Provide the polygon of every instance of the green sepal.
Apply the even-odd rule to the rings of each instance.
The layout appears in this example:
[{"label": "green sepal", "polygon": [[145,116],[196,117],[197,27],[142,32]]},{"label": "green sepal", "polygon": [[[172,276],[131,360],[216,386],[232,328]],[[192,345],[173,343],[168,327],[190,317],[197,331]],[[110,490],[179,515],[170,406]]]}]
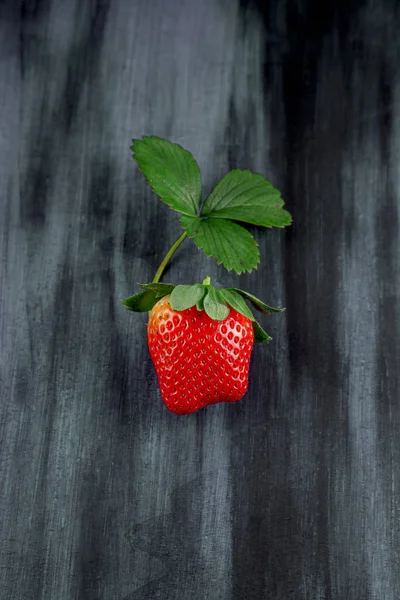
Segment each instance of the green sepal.
[{"label": "green sepal", "polygon": [[227,318],[229,314],[230,310],[225,301],[219,290],[210,285],[206,289],[206,295],[204,299],[204,309],[206,313],[210,318],[214,320],[221,321]]},{"label": "green sepal", "polygon": [[222,321],[229,317],[230,307],[252,321],[255,343],[269,342],[272,338],[266,333],[255,319],[245,300],[251,302],[257,310],[265,314],[272,312],[281,312],[286,309],[270,307],[249,292],[235,288],[216,288],[209,283],[209,278],[205,278],[202,284],[184,285],[176,286],[172,284],[153,282],[146,284],[138,284],[144,291],[121,300],[122,304],[129,310],[137,312],[149,312],[160,299],[167,295],[171,295],[170,303],[173,310],[182,311],[195,306],[200,311],[205,310],[206,314],[213,320]]},{"label": "green sepal", "polygon": [[252,323],[253,327],[254,337],[254,341],[257,343],[261,343],[270,342],[272,339],[263,329],[255,319]]},{"label": "green sepal", "polygon": [[231,289],[220,289],[219,292],[226,302],[229,305],[235,310],[244,316],[248,318],[253,321],[255,320],[254,316],[249,308],[246,303],[242,296],[235,291]]},{"label": "green sepal", "polygon": [[196,304],[196,307],[198,311],[203,311],[204,309],[204,297],[199,300]]},{"label": "green sepal", "polygon": [[146,291],[136,294],[124,299],[121,299],[122,304],[129,310],[137,312],[147,312],[151,310],[158,301],[159,299],[154,291],[150,290],[146,290]]},{"label": "green sepal", "polygon": [[205,288],[200,284],[196,284],[192,285],[179,285],[175,287],[171,294],[170,303],[173,310],[177,311],[181,311],[185,310],[194,306],[203,299],[205,292]]},{"label": "green sepal", "polygon": [[275,308],[268,305],[263,302],[253,295],[248,292],[241,290],[237,288],[226,288],[230,291],[233,291],[239,294],[246,299],[250,301],[253,306],[260,312],[267,315],[274,311],[279,313],[285,311],[285,308]]},{"label": "green sepal", "polygon": [[156,283],[153,282],[145,284],[138,284],[138,286],[146,290],[150,290],[154,292],[159,299],[167,295],[172,293],[172,292],[176,286],[172,284],[164,283]]}]

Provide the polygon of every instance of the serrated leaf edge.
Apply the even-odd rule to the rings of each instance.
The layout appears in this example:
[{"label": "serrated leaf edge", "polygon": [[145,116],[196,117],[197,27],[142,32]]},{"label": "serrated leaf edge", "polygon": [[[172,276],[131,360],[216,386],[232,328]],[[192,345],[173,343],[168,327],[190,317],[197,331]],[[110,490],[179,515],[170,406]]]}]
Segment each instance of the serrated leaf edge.
[{"label": "serrated leaf edge", "polygon": [[[258,226],[270,228],[275,227],[283,230],[285,227],[290,226],[293,221],[293,217],[287,210],[283,208],[286,204],[279,189],[275,187],[273,183],[267,179],[260,173],[254,172],[247,169],[233,169],[220,178],[213,188],[207,196],[204,202],[203,207],[199,216],[201,217],[216,218],[241,222],[241,219],[235,219],[232,217],[218,216],[218,211],[225,210],[226,207],[219,208],[215,207],[210,212],[203,212],[207,204],[207,201],[224,178],[230,175],[240,173],[255,175],[262,178],[263,182],[258,185],[252,186],[254,188],[260,188],[267,184],[269,184],[279,195],[277,202],[279,204],[278,208],[287,214],[288,220],[284,225],[263,225],[254,221],[244,221],[244,222]],[[242,184],[236,184],[237,187]]]},{"label": "serrated leaf edge", "polygon": [[[132,145],[129,147],[132,152],[132,158],[134,159],[138,169],[144,177],[146,182],[155,194],[172,210],[186,216],[193,217],[197,216],[196,208],[197,207],[193,206],[193,213],[188,213],[180,209],[176,209],[169,205],[157,192],[154,188],[151,181],[144,172],[141,167],[136,157],[135,142],[143,142],[144,140],[155,139],[167,142],[172,145],[177,146],[185,153],[189,155],[194,161],[199,169],[200,177],[200,183],[201,181],[201,175],[200,168],[195,158],[192,153],[184,148],[181,144],[167,140],[158,136],[144,136],[140,139],[132,139]],[[201,204],[201,197],[199,201]],[[201,186],[202,189],[202,183]]]},{"label": "serrated leaf edge", "polygon": [[[236,270],[233,268],[229,269],[223,265],[225,269],[229,272],[234,272],[239,275],[245,272],[251,272],[257,269],[260,263],[261,259],[258,242],[252,235],[254,241],[254,245],[258,248],[258,254],[256,263],[254,267],[248,268],[244,268],[241,270]],[[181,222],[181,226],[186,232],[189,238],[193,240],[196,246],[208,257],[214,259],[218,265],[224,264],[221,261],[214,257],[212,253],[208,253],[201,244],[195,241],[195,236],[190,234],[186,228]],[[237,225],[234,220],[224,218],[223,220],[235,223]],[[184,215],[189,217],[193,218],[193,215]],[[206,217],[209,218],[214,218],[212,217]],[[246,228],[242,227],[247,231]]]}]

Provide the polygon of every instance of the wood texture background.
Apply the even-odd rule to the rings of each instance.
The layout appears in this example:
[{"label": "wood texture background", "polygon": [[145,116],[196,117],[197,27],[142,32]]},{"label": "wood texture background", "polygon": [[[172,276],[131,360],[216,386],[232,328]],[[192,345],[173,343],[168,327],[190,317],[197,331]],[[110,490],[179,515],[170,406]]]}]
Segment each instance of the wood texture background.
[{"label": "wood texture background", "polygon": [[[395,600],[400,597],[400,320],[399,205],[400,173],[400,3],[395,0],[276,0],[253,2],[229,0],[3,0],[0,4],[0,287],[1,313],[0,598],[6,600]],[[296,221],[287,231],[255,230],[263,261],[258,273],[239,277],[227,273],[187,241],[172,263],[165,280],[190,283],[209,275],[219,285],[239,284],[271,303],[287,305],[287,313],[262,320],[274,342],[253,352],[249,392],[237,406],[218,405],[184,418],[168,413],[161,401],[145,338],[146,316],[127,313],[118,301],[152,277],[161,258],[179,233],[178,217],[150,193],[134,165],[129,148],[131,138],[151,133],[176,141],[193,152],[201,166],[205,191],[232,167],[248,168],[263,173],[280,188]]]}]

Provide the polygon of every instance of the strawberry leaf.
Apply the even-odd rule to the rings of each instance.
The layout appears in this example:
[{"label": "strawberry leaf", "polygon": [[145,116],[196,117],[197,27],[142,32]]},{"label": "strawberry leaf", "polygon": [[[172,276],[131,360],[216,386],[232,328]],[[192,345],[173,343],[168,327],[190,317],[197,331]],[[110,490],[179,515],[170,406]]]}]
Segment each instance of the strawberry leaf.
[{"label": "strawberry leaf", "polygon": [[142,289],[154,291],[157,297],[160,298],[164,297],[166,295],[170,294],[176,286],[172,284],[162,283],[155,283],[151,282],[153,283],[143,284],[138,284]]},{"label": "strawberry leaf", "polygon": [[140,170],[145,176],[152,189],[161,199],[165,203],[175,210],[187,215],[196,215],[201,201],[201,179],[199,167],[191,153],[185,150],[181,146],[155,136],[146,136],[139,140],[132,140],[133,144],[131,148],[134,158],[138,164]]},{"label": "strawberry leaf", "polygon": [[207,293],[204,299],[204,309],[207,315],[212,319],[220,321],[224,320],[228,316],[230,311],[228,306],[226,304],[224,299],[220,293],[220,290],[218,290],[212,286],[207,286]]},{"label": "strawberry leaf", "polygon": [[262,313],[267,315],[273,312],[281,312],[285,311],[285,308],[275,308],[268,305],[263,302],[253,295],[246,291],[241,290],[236,288],[227,288],[231,291],[236,292],[246,299],[248,299],[257,310]]},{"label": "strawberry leaf", "polygon": [[263,226],[283,227],[290,224],[292,219],[290,214],[282,208],[284,202],[278,190],[267,180],[262,176],[247,170],[235,169],[223,177],[217,184],[207,198],[202,209],[201,216],[206,216],[216,218],[231,219]]},{"label": "strawberry leaf", "polygon": [[194,306],[201,301],[205,294],[205,290],[203,286],[199,284],[193,285],[179,285],[175,287],[171,294],[170,303],[172,309],[176,311],[181,311],[185,310]]},{"label": "strawberry leaf", "polygon": [[159,299],[154,291],[150,290],[145,291],[121,300],[122,304],[129,310],[137,312],[147,312],[151,310],[158,301]]},{"label": "strawberry leaf", "polygon": [[259,324],[258,322],[254,320],[252,324],[253,326],[254,337],[254,341],[257,343],[270,342],[272,339],[263,329]]},{"label": "strawberry leaf", "polygon": [[235,291],[228,289],[220,289],[219,292],[227,303],[229,305],[235,310],[244,316],[248,318],[253,321],[255,320],[253,315],[242,296]]},{"label": "strawberry leaf", "polygon": [[[141,139],[132,140],[133,157],[155,193],[169,206],[182,214],[181,223],[186,233],[207,256],[215,258],[218,264],[223,264],[226,269],[237,273],[250,272],[258,266],[260,259],[257,243],[249,232],[233,221],[271,227],[284,227],[292,222],[291,215],[283,209],[284,203],[279,191],[261,175],[247,170],[235,169],[221,179],[206,199],[200,217],[198,216],[202,193],[200,170],[193,156],[179,145],[155,136],[145,136]],[[171,249],[166,258],[167,261],[185,237],[184,233]],[[155,278],[157,282],[164,268],[163,262],[160,270]]]},{"label": "strawberry leaf", "polygon": [[215,259],[219,265],[221,262],[228,271],[232,270],[239,274],[245,271],[251,271],[256,268],[260,260],[260,256],[257,242],[247,230],[239,225],[230,221],[222,219],[202,219],[195,217],[181,216],[181,223],[183,227],[199,248],[203,250],[206,255]]}]

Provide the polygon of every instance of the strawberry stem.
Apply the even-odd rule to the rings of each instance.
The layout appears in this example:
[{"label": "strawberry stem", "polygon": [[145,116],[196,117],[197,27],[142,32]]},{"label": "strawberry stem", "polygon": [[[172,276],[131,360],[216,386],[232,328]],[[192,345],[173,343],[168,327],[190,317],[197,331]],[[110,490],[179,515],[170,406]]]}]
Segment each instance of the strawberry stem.
[{"label": "strawberry stem", "polygon": [[158,283],[170,258],[179,246],[184,240],[187,236],[186,230],[176,241],[172,246],[164,258],[157,270],[152,283]]}]

